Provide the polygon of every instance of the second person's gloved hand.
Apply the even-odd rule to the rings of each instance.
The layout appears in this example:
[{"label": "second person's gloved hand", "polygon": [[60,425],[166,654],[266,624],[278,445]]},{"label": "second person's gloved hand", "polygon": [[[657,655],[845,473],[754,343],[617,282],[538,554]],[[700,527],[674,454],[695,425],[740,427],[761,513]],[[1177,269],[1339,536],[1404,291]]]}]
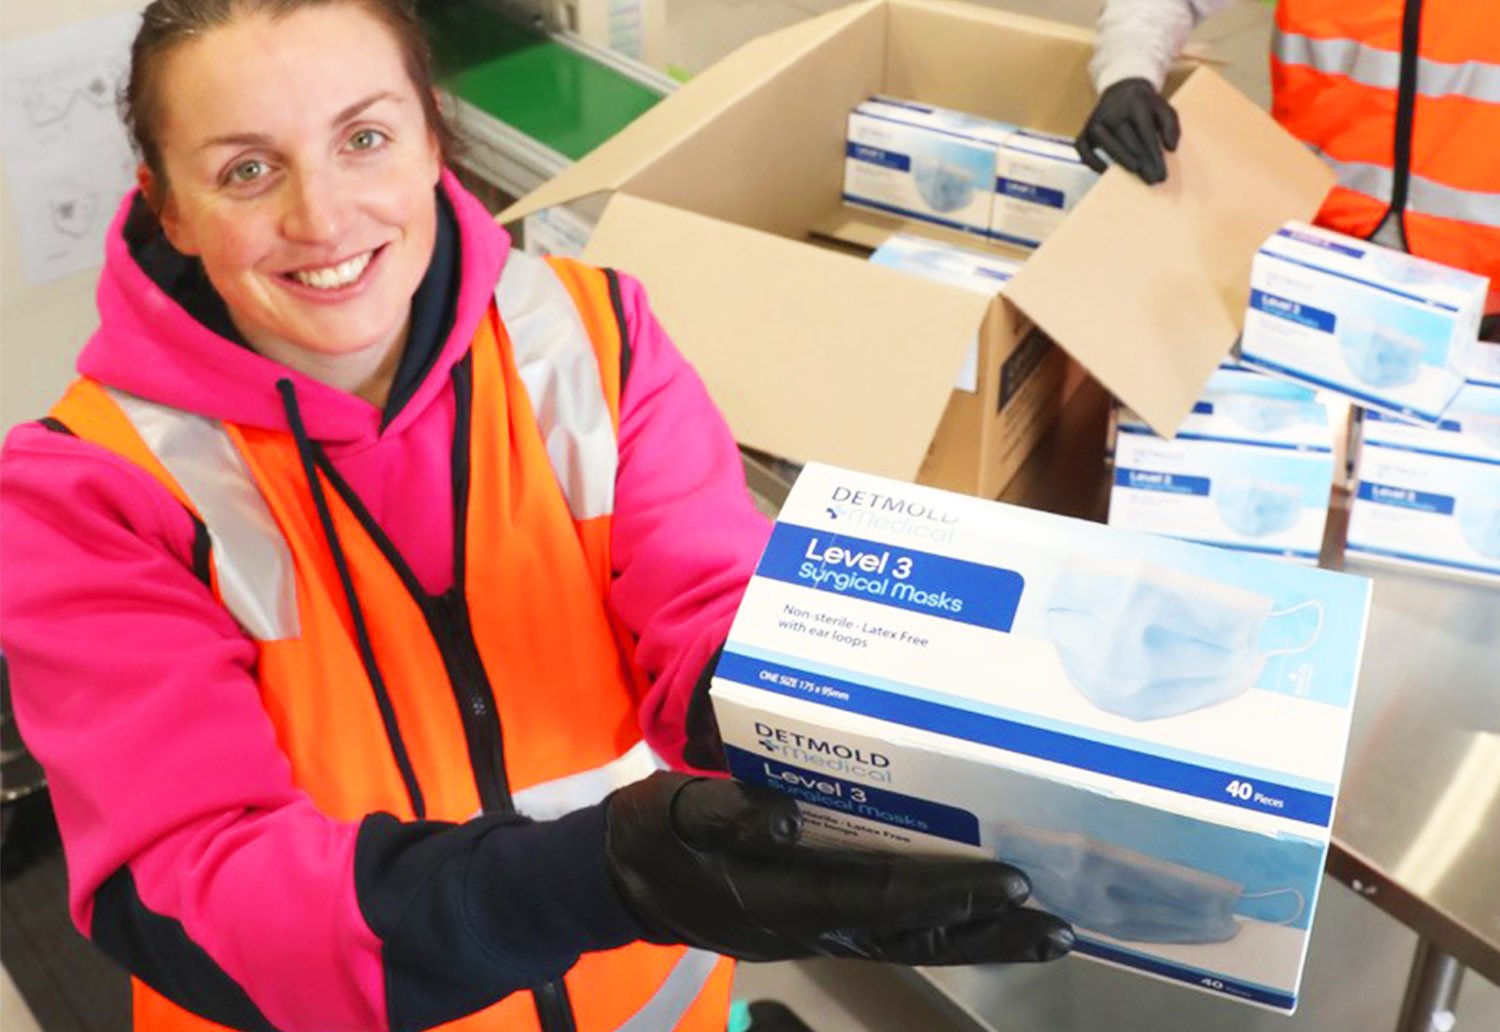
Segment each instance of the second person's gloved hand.
[{"label": "second person's gloved hand", "polygon": [[1070,925],[1053,915],[1020,906],[1030,892],[1025,877],[1013,867],[993,861],[912,857],[808,847],[799,843],[802,819],[792,799],[766,788],[662,772],[614,792],[606,802],[608,866],[618,890],[651,942],[687,944],[742,959],[759,961],[819,956],[863,958],[917,966],[1051,960],[1070,951],[1074,940]]},{"label": "second person's gloved hand", "polygon": [[1163,149],[1174,152],[1181,136],[1177,114],[1150,82],[1143,78],[1131,78],[1114,83],[1103,92],[1075,144],[1082,161],[1097,172],[1104,173],[1106,165],[1097,152],[1102,151],[1117,164],[1132,172],[1149,184],[1161,183],[1167,177]]}]

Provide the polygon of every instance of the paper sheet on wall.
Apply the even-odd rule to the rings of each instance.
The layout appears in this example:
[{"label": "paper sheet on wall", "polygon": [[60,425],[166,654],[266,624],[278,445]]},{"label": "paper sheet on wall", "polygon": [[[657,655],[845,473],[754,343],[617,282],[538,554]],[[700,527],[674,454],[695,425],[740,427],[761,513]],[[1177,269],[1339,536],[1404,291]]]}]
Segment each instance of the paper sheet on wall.
[{"label": "paper sheet on wall", "polygon": [[117,111],[117,97],[128,66],[129,47],[141,16],[130,12],[11,42],[0,51],[0,104],[3,108],[4,164],[12,210],[19,231],[24,275],[31,284],[40,285],[102,264],[105,231],[121,197],[133,182],[135,162]]}]

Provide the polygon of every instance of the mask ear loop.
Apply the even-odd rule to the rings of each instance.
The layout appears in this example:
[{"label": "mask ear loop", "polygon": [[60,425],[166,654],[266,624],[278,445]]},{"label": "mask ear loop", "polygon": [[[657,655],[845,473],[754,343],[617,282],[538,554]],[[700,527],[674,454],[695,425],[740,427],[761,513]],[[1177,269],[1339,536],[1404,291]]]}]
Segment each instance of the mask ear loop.
[{"label": "mask ear loop", "polygon": [[1299,919],[1305,906],[1305,898],[1302,892],[1293,886],[1256,893],[1241,893],[1241,899],[1261,899],[1286,894],[1291,894],[1296,898],[1297,906],[1291,916],[1283,920],[1265,923],[1285,926],[1289,925]]},{"label": "mask ear loop", "polygon": [[1315,608],[1317,615],[1317,622],[1307,640],[1299,645],[1266,651],[1262,655],[1267,659],[1278,655],[1293,654],[1307,650],[1315,643],[1322,631],[1324,622],[1324,608],[1321,600],[1311,599],[1280,610],[1273,610],[1268,613],[1268,619],[1287,615],[1302,609]]}]

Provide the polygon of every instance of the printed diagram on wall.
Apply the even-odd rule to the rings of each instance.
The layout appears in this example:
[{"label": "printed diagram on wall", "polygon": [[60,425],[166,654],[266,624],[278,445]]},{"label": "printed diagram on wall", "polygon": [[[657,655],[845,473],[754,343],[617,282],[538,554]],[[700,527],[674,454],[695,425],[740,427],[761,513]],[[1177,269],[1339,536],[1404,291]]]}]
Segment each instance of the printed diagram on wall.
[{"label": "printed diagram on wall", "polygon": [[4,166],[9,207],[19,231],[25,277],[37,286],[102,264],[105,231],[121,197],[133,184],[135,163],[117,110],[117,98],[128,64],[129,45],[140,19],[134,12],[70,26],[54,33],[17,40],[4,46],[0,70],[0,96],[3,100]]}]

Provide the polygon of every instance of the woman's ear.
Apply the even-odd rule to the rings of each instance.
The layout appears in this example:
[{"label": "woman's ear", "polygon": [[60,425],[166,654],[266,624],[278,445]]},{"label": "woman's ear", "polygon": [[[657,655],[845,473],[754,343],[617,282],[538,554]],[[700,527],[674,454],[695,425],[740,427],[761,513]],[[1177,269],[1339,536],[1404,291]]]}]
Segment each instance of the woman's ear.
[{"label": "woman's ear", "polygon": [[168,240],[176,250],[185,255],[197,254],[194,242],[189,239],[177,214],[175,205],[163,179],[154,173],[146,163],[140,163],[136,171],[137,184],[147,204],[156,216]]}]

